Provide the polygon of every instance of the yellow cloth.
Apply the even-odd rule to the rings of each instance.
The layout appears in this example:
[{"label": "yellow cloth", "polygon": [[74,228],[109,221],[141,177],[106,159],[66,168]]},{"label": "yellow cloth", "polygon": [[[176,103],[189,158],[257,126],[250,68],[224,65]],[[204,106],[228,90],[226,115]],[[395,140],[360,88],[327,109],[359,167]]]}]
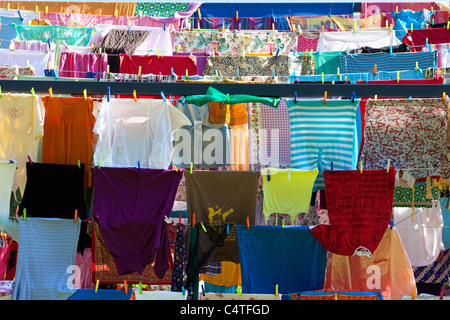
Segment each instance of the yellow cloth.
[{"label": "yellow cloth", "polygon": [[231,287],[234,286],[241,285],[241,276],[240,265],[230,261],[221,261],[221,274],[213,276],[205,274],[200,275],[200,279],[210,284],[221,286]]},{"label": "yellow cloth", "polygon": [[59,13],[73,13],[82,14],[105,15],[115,15],[116,8],[119,16],[134,16],[136,11],[136,2],[90,2],[50,1],[0,1],[0,8],[8,8],[8,2],[10,5],[10,10],[16,10],[35,11],[37,4],[39,12],[45,12],[45,8],[47,5],[48,12]]},{"label": "yellow cloth", "polygon": [[293,218],[301,213],[308,213],[309,209],[313,186],[318,173],[318,169],[309,170],[293,169],[264,168],[260,171],[263,177],[263,189],[264,193],[263,200],[263,211],[266,221],[272,213],[287,214]]},{"label": "yellow cloth", "polygon": [[221,102],[213,101],[208,103],[210,123],[222,123],[230,125],[247,124],[248,122],[248,118],[247,103],[242,103],[229,105]]}]

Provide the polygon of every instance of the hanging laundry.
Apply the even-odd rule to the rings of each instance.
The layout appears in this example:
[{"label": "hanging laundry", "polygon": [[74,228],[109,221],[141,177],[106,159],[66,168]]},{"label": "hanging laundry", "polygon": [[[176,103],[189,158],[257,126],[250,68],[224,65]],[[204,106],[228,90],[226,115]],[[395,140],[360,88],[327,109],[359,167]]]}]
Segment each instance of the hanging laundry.
[{"label": "hanging laundry", "polygon": [[[249,224],[253,225],[255,220],[257,182],[259,178],[259,172],[241,171],[194,171],[185,174],[186,184],[186,191],[189,219],[199,230],[198,238],[199,242],[198,254],[200,258],[212,249],[208,260],[212,262],[227,261],[239,263],[239,255],[236,234],[236,224],[246,224],[248,217]],[[202,229],[204,225],[206,232]],[[195,212],[195,220],[193,217]]]},{"label": "hanging laundry", "polygon": [[427,29],[427,22],[431,20],[432,15],[430,10],[425,9],[418,11],[413,11],[409,9],[405,10],[402,10],[399,12],[392,11],[393,27],[393,31],[398,39],[403,40],[406,35],[410,32],[411,28],[413,28],[413,32],[415,31],[420,32],[423,30]]},{"label": "hanging laundry", "polygon": [[277,284],[279,294],[288,294],[293,292],[322,289],[324,283],[326,259],[326,251],[313,236],[309,227],[288,227],[284,228],[280,226],[250,226],[249,230],[246,225],[236,225],[241,267],[242,293],[247,294],[275,294]]},{"label": "hanging laundry", "polygon": [[184,292],[176,292],[159,290],[151,291],[144,291],[140,292],[137,290],[135,290],[134,293],[135,300],[159,300],[157,301],[166,300],[187,300],[187,294]]},{"label": "hanging laundry", "polygon": [[[410,101],[406,99],[387,99],[369,100],[366,106],[364,132],[364,143],[361,155],[361,160],[365,169],[386,169],[388,160],[390,160],[390,164],[398,170],[405,169],[416,180],[428,177],[437,177],[441,176],[442,156],[447,144],[447,101],[443,101],[442,98],[430,98],[428,99],[414,99]],[[429,134],[433,134],[433,139],[429,139]]]},{"label": "hanging laundry", "polygon": [[78,289],[68,286],[69,278],[73,276],[69,268],[75,265],[75,261],[78,239],[80,232],[80,220],[66,219],[57,219],[35,218],[27,217],[25,221],[23,218],[19,218],[20,238],[20,249],[18,250],[16,276],[14,284],[13,296],[12,300],[66,300]]},{"label": "hanging laundry", "polygon": [[199,300],[203,301],[204,300],[220,300],[224,301],[237,300],[237,301],[242,300],[240,301],[247,300],[281,300],[280,296],[276,296],[276,294],[248,294],[228,293],[207,293],[203,294],[199,294]]},{"label": "hanging laundry", "polygon": [[170,290],[174,292],[180,292],[183,290],[184,278],[186,273],[187,261],[187,248],[184,236],[185,236],[186,227],[180,221],[177,227],[177,231],[173,253],[173,257],[172,278]]},{"label": "hanging laundry", "polygon": [[381,241],[371,257],[361,256],[348,256],[333,254],[328,256],[324,289],[338,291],[376,291],[381,292],[384,300],[400,300],[403,295],[411,295],[414,291],[415,283],[413,271],[408,258],[396,229],[387,227]]},{"label": "hanging laundry", "polygon": [[445,249],[450,249],[450,213],[449,202],[449,198],[448,194],[445,194],[445,196],[441,196],[441,198],[439,199],[441,207],[442,214],[443,216],[444,226],[442,230],[442,238],[443,244]]},{"label": "hanging laundry", "polygon": [[319,225],[312,228],[312,233],[323,247],[333,253],[349,256],[356,255],[372,256],[390,223],[395,182],[395,169],[391,167],[388,173],[387,170],[364,170],[361,174],[360,170],[344,170],[324,171],[326,200],[329,219],[329,225]]},{"label": "hanging laundry", "polygon": [[133,292],[130,288],[126,293],[122,290],[100,289],[94,290],[96,289],[79,289],[74,292],[75,293],[66,300],[73,301],[79,300],[88,301],[93,301],[97,300],[108,301],[127,301],[131,299]]},{"label": "hanging laundry", "polygon": [[414,190],[407,186],[396,186],[394,190],[394,196],[393,207],[404,207],[429,208],[433,207],[433,200],[437,201],[440,196],[440,192],[437,186],[430,186],[431,197],[428,197],[427,185],[424,181],[420,183],[414,183]]},{"label": "hanging laundry", "polygon": [[261,172],[263,179],[264,202],[263,211],[266,222],[271,214],[277,213],[286,214],[294,218],[300,214],[304,214],[309,212],[313,187],[318,173],[317,167],[311,170],[291,169],[263,168]]},{"label": "hanging laundry", "polygon": [[[315,51],[311,54],[314,58],[316,69],[316,74],[321,75],[322,73],[327,74],[332,74],[334,75],[338,73],[338,69],[341,74],[341,68],[339,56],[342,51],[331,51],[321,52]],[[299,54],[302,55],[301,51]]]},{"label": "hanging laundry", "polygon": [[442,233],[443,221],[441,208],[439,203],[433,200],[433,206],[430,208],[415,206],[413,208],[403,207],[393,207],[393,221],[400,237],[411,264],[414,267],[420,267],[429,265],[435,262],[440,253],[444,248],[442,240]]},{"label": "hanging laundry", "polygon": [[111,99],[109,102],[104,98],[93,130],[98,136],[98,140],[94,154],[94,166],[119,167],[137,167],[139,162],[141,168],[166,169],[171,165],[173,150],[173,135],[175,131],[185,125],[191,125],[189,119],[169,102],[158,99],[120,99]]},{"label": "hanging laundry", "polygon": [[5,8],[5,12],[1,12],[0,15],[1,22],[0,35],[1,42],[0,43],[0,48],[9,48],[11,41],[16,38],[16,30],[12,25],[16,24],[20,25],[25,24],[29,21],[36,17],[35,12],[25,12],[21,13],[22,18],[18,15],[17,11],[13,12],[12,10],[8,13]]},{"label": "hanging laundry", "polygon": [[323,290],[319,291],[311,291],[307,292],[293,293],[289,295],[292,300],[383,300],[382,294],[379,292],[362,292],[340,291],[334,291]]},{"label": "hanging laundry", "polygon": [[326,51],[343,51],[361,48],[365,46],[367,47],[378,48],[400,45],[401,41],[395,37],[395,33],[391,33],[389,29],[358,29],[356,33],[352,31],[336,32],[326,32],[320,34],[317,46],[317,51],[323,52]]},{"label": "hanging laundry", "polygon": [[[277,56],[217,56],[208,60],[202,75],[214,76],[218,71],[223,78],[236,79],[237,76],[272,76],[274,71],[276,76],[281,77],[287,77],[295,71],[293,70],[301,70],[302,64],[302,57],[295,57],[288,55]],[[236,70],[238,70],[238,75]]]},{"label": "hanging laundry", "polygon": [[4,280],[4,277],[8,269],[8,265],[13,245],[13,244],[8,241],[5,241],[3,238],[2,242],[3,242],[1,246],[0,247],[0,280]]},{"label": "hanging laundry", "polygon": [[[141,283],[144,285],[170,285],[172,274],[170,267],[161,280],[156,274],[152,264],[147,265],[141,274],[135,272],[130,274],[119,275],[117,269],[114,259],[100,232],[99,223],[94,220],[92,222],[93,245],[92,248],[92,282],[96,284],[98,280],[99,285],[106,284],[115,284],[122,283],[126,280],[128,284],[137,284]],[[171,259],[170,254],[168,259]]]},{"label": "hanging laundry", "polygon": [[222,102],[208,102],[209,115],[209,119],[211,123],[222,123],[230,125],[246,124],[248,123],[247,108],[247,104],[245,103],[229,105]]},{"label": "hanging laundry", "polygon": [[155,263],[154,269],[157,276],[162,279],[169,268],[168,262],[169,248],[167,225],[163,217],[170,216],[177,188],[181,179],[182,171],[135,168],[107,168],[94,169],[95,192],[93,216],[98,222],[101,234],[114,259],[119,275],[127,274],[135,272],[141,274],[148,264]]},{"label": "hanging laundry", "polygon": [[5,160],[11,160],[15,159],[17,167],[12,188],[15,193],[18,187],[23,194],[26,182],[26,165],[28,155],[33,159],[37,159],[38,155],[39,139],[43,134],[43,114],[41,114],[42,107],[42,103],[38,97],[34,97],[30,94],[25,94],[3,93],[0,99],[0,119],[1,123],[0,146],[0,159]]},{"label": "hanging laundry", "polygon": [[222,261],[218,264],[220,264],[220,273],[215,275],[207,274],[200,274],[200,280],[205,282],[209,284],[209,285],[218,286],[230,287],[241,286],[242,283],[241,280],[240,264],[235,263],[230,261]]},{"label": "hanging laundry", "polygon": [[194,168],[198,168],[205,169],[221,167],[230,164],[230,137],[228,127],[223,123],[211,123],[210,118],[209,105],[198,106],[193,104],[178,102],[177,109],[183,113],[189,120],[191,124],[185,125],[175,132],[174,141],[174,149],[172,162],[175,166],[183,168],[189,168],[192,162]]},{"label": "hanging laundry", "polygon": [[12,51],[17,50],[22,50],[41,51],[46,52],[51,50],[53,51],[55,50],[55,46],[54,44],[50,44],[50,48],[48,42],[43,42],[39,40],[28,40],[18,41],[16,37],[10,41],[9,49]]},{"label": "hanging laundry", "polygon": [[81,252],[77,251],[76,255],[75,264],[78,268],[79,272],[75,278],[74,276],[73,287],[79,289],[94,289],[95,285],[92,281],[92,248],[86,248]]},{"label": "hanging laundry", "polygon": [[34,75],[39,76],[45,76],[45,69],[48,69],[48,64],[50,60],[50,68],[54,68],[53,58],[53,53],[49,51],[49,52],[40,51],[20,50],[12,51],[8,49],[0,49],[0,61],[2,61],[2,65],[7,65],[9,66],[26,68],[29,65],[34,71]]},{"label": "hanging laundry", "polygon": [[85,53],[65,52],[61,52],[59,63],[58,77],[68,77],[83,78],[87,78],[89,74],[107,73],[107,66],[109,62],[109,55],[105,54],[100,55],[95,53]]},{"label": "hanging laundry", "polygon": [[445,284],[448,283],[448,278],[450,274],[450,250],[446,249],[441,252],[436,260],[432,263],[426,266],[418,267],[412,266],[414,276],[419,289],[421,286],[425,287],[428,285],[438,285],[439,289]]},{"label": "hanging laundry", "polygon": [[185,76],[187,72],[188,76],[196,75],[197,69],[195,56],[167,56],[147,55],[130,55],[120,54],[120,72],[125,73],[138,74],[139,67],[141,67],[141,74],[154,74],[171,75],[173,69],[173,73],[179,76]]},{"label": "hanging laundry", "polygon": [[339,56],[342,73],[350,73],[373,72],[375,63],[377,66],[377,71],[392,71],[396,72],[402,70],[412,70],[416,68],[416,63],[423,73],[423,77],[425,77],[425,73],[428,68],[433,67],[436,60],[436,53],[432,52],[401,52],[392,54],[382,52],[378,53],[352,54],[341,53]]},{"label": "hanging laundry", "polygon": [[224,55],[241,56],[245,53],[268,53],[272,52],[274,56],[279,49],[279,55],[284,55],[297,48],[298,44],[298,33],[294,32],[276,32],[270,31],[244,32],[235,32],[210,30],[202,30],[193,32],[177,31],[173,33],[174,40],[173,47],[176,48],[180,47],[181,52],[205,52]]},{"label": "hanging laundry", "polygon": [[233,17],[204,17],[202,16],[200,20],[196,20],[199,24],[199,28],[206,30],[216,29],[217,30],[222,30],[225,25],[226,29],[235,31],[240,30],[272,30],[272,28],[276,22],[276,18],[272,17],[247,17],[243,19],[237,19],[237,20]]},{"label": "hanging laundry", "polygon": [[76,165],[80,162],[86,166],[84,181],[86,187],[92,186],[92,175],[91,171],[93,151],[93,143],[94,139],[93,130],[95,122],[95,118],[93,114],[94,104],[93,100],[89,96],[85,101],[83,97],[55,97],[45,96],[41,98],[45,108],[44,135],[42,141],[42,163],[49,163],[71,165]]},{"label": "hanging laundry", "polygon": [[393,53],[402,52],[408,52],[410,51],[408,47],[405,43],[404,43],[397,45],[393,46],[389,46],[378,48],[373,48],[368,46],[360,47],[362,48],[353,49],[349,51],[349,55],[350,54],[373,53],[382,52],[390,53],[392,51]]},{"label": "hanging laundry", "polygon": [[300,52],[306,52],[306,50],[311,51],[317,51],[317,48],[319,37],[307,37],[301,34],[298,37],[298,42],[297,51]]},{"label": "hanging laundry", "polygon": [[17,36],[19,41],[26,40],[39,40],[45,42],[49,41],[53,43],[62,44],[63,40],[67,45],[80,46],[87,46],[91,38],[93,32],[93,28],[75,27],[46,26],[39,26],[19,25],[15,24],[13,25],[16,30]]},{"label": "hanging laundry", "polygon": [[356,168],[357,150],[357,139],[355,139],[356,129],[356,117],[359,101],[359,99],[349,100],[333,100],[327,101],[325,105],[323,100],[296,100],[286,100],[289,113],[291,132],[291,164],[292,168],[307,170],[311,170],[315,168],[319,168],[319,173],[316,180],[313,191],[325,188],[322,171],[331,169],[331,161],[335,170],[350,170]]},{"label": "hanging laundry", "polygon": [[[16,172],[17,162],[14,160],[9,161],[5,161],[1,160],[0,163],[0,179],[2,182],[0,185],[0,216],[3,220],[3,218],[8,218],[10,214],[10,206],[11,192],[13,188],[14,177]],[[0,230],[2,230],[1,225],[1,220],[0,223]]]},{"label": "hanging laundry", "polygon": [[[92,53],[100,54],[100,52],[106,53],[107,64],[110,66],[110,72],[117,73],[121,72],[120,67],[120,61],[119,54],[122,53],[134,54],[135,51],[147,38],[150,35],[151,31],[124,30],[112,29],[100,40],[96,43],[92,49]],[[105,72],[106,70],[106,66],[104,70],[98,70]]]}]

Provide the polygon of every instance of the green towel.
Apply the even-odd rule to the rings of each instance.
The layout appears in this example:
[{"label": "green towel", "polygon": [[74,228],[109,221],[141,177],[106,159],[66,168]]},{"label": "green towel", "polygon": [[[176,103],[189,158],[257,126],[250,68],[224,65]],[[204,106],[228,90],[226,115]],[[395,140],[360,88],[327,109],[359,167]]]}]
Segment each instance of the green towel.
[{"label": "green towel", "polygon": [[51,43],[62,44],[63,40],[67,45],[78,46],[87,46],[92,36],[94,28],[54,26],[35,26],[11,24],[16,30],[17,36],[19,41],[30,40],[38,40],[46,43],[50,40]]}]

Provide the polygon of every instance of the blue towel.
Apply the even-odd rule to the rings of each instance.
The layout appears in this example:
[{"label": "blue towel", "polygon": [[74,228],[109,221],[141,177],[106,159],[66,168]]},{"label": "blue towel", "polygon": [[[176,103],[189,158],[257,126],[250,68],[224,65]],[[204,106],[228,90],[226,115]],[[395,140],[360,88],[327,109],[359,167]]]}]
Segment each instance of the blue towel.
[{"label": "blue towel", "polygon": [[75,275],[71,270],[75,264],[76,253],[80,230],[80,219],[75,224],[74,220],[68,219],[33,218],[29,217],[24,220],[19,217],[19,234],[20,238],[13,295],[12,300],[67,300],[77,289],[73,288],[71,281]]},{"label": "blue towel", "polygon": [[242,293],[274,294],[278,283],[278,294],[287,294],[292,292],[307,291],[323,289],[325,273],[327,251],[319,244],[308,227],[288,227],[260,225],[247,227],[243,225],[236,225],[241,269]]},{"label": "blue towel", "polygon": [[386,71],[395,72],[405,70],[415,70],[417,61],[418,65],[418,68],[422,70],[423,77],[424,77],[427,69],[434,66],[436,62],[437,56],[437,52],[401,52],[392,54],[381,52],[379,53],[349,54],[343,53],[339,55],[341,66],[341,73],[373,73],[375,63],[377,66],[377,72]]},{"label": "blue towel", "polygon": [[16,30],[13,26],[9,25],[12,24],[16,24],[21,25],[23,24],[22,19],[19,18],[21,17],[14,17],[0,16],[1,21],[0,38],[1,39],[0,48],[9,48],[11,40],[15,39],[17,35]]},{"label": "blue towel", "polygon": [[98,289],[96,293],[94,289],[78,289],[73,295],[68,298],[68,300],[131,300],[132,291],[133,290],[129,289],[126,294],[123,290],[114,290]]}]

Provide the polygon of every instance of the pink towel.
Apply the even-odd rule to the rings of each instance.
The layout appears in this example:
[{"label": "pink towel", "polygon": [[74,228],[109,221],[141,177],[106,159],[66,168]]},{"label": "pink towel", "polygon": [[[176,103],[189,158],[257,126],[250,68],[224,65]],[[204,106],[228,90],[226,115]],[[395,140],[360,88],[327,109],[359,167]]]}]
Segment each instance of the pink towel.
[{"label": "pink towel", "polygon": [[66,52],[62,52],[60,57],[59,76],[62,77],[70,77],[85,78],[88,72],[97,73],[101,72],[103,73],[107,71],[108,60],[107,55],[103,53],[101,56],[96,53],[82,53]]}]

